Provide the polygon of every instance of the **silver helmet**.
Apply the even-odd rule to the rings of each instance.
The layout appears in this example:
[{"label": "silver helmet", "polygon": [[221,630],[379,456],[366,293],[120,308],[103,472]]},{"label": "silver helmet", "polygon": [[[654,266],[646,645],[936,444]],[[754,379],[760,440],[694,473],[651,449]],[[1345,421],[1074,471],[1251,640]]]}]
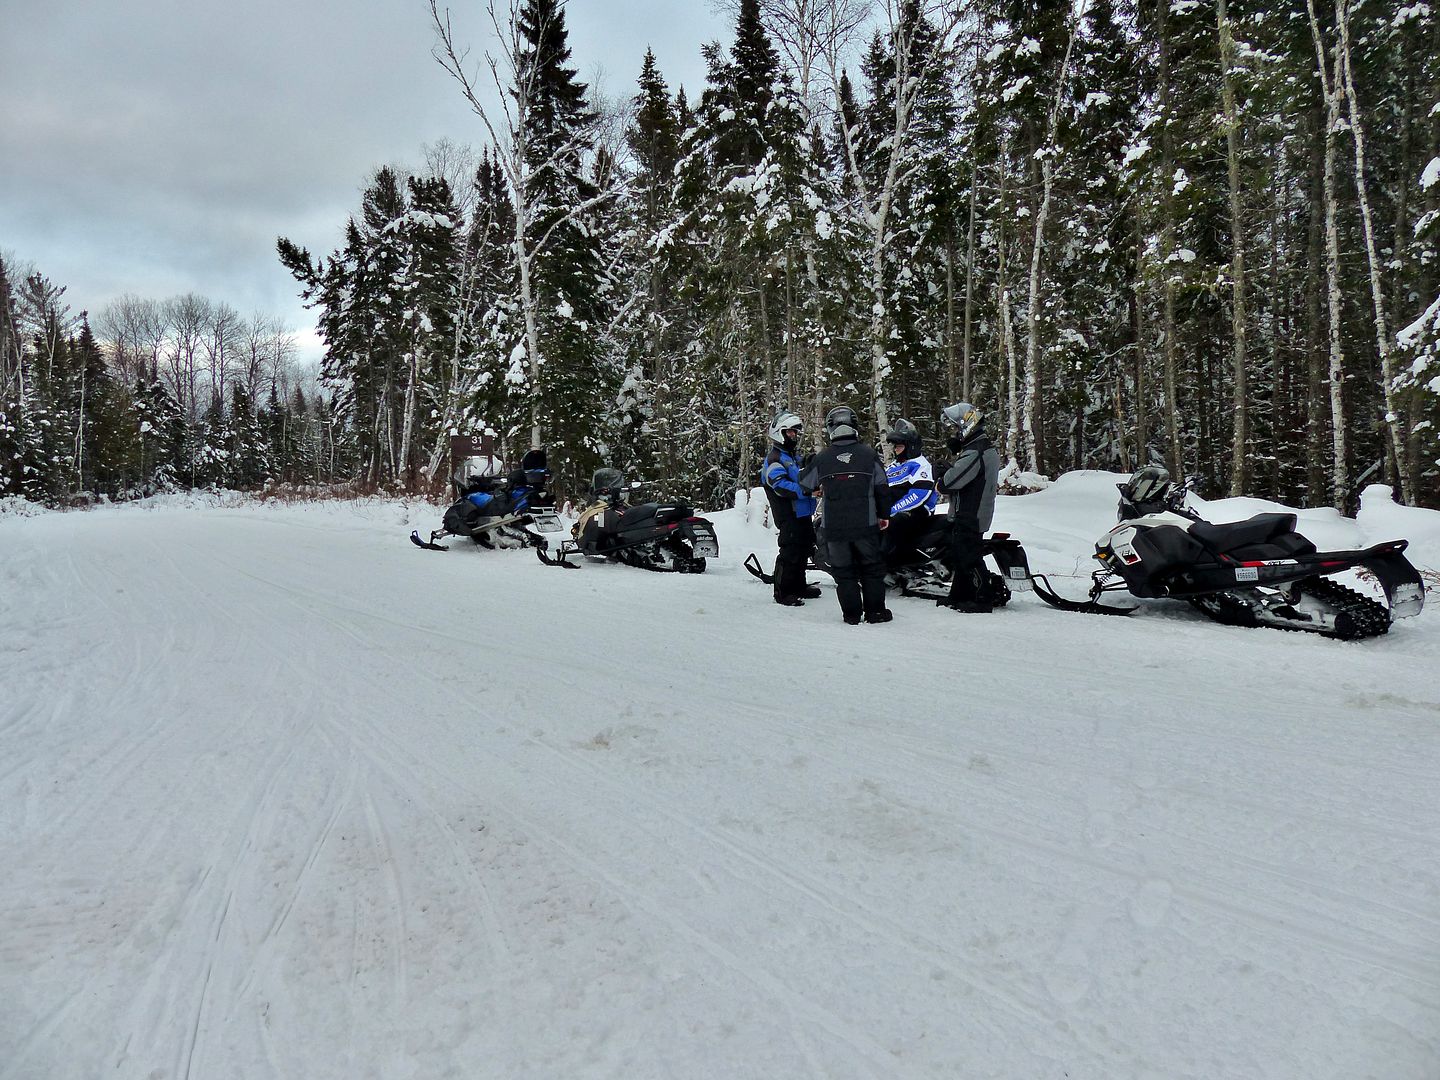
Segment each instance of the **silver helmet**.
[{"label": "silver helmet", "polygon": [[1160,466],[1153,465],[1143,467],[1135,472],[1126,484],[1121,485],[1122,494],[1134,503],[1153,503],[1165,501],[1173,489],[1172,480],[1167,470]]},{"label": "silver helmet", "polygon": [[953,429],[956,437],[962,441],[967,439],[979,429],[984,419],[983,413],[970,403],[962,402],[947,406],[941,410],[940,417],[942,424]]}]

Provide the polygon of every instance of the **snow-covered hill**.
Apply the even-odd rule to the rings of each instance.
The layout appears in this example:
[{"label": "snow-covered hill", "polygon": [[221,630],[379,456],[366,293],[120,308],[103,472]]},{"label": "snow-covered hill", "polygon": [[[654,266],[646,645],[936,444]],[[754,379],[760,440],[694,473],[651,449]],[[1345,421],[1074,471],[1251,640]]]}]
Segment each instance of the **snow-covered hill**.
[{"label": "snow-covered hill", "polygon": [[[963,616],[897,597],[891,625],[845,627],[831,593],[798,609],[778,609],[739,563],[773,545],[757,514],[718,513],[722,556],[703,577],[658,576],[608,564],[551,570],[527,552],[417,552],[404,534],[439,523],[435,509],[416,504],[165,505],[0,520],[0,1080],[305,1077],[684,1078],[1360,1078],[1431,1080],[1440,1074],[1440,619],[1435,609],[1360,644],[1217,626],[1174,604],[1152,603],[1127,620],[1053,612],[1026,595],[993,616]],[[1040,494],[1001,501],[998,519],[1072,595],[1083,595],[1092,541],[1113,521],[1115,476],[1074,473]],[[1357,521],[1306,511],[1301,529],[1327,547],[1409,536],[1416,563],[1440,568],[1440,515],[1386,504],[1372,489]],[[1240,499],[1207,504],[1216,521],[1271,505]]]}]

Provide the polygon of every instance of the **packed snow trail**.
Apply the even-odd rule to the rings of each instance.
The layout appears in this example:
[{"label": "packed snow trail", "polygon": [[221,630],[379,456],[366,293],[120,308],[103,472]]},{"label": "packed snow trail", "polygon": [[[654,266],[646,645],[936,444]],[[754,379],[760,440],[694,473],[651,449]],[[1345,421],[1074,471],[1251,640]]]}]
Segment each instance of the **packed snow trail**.
[{"label": "packed snow trail", "polygon": [[[660,576],[593,562],[572,573],[543,567],[530,552],[417,552],[404,538],[434,510],[344,504],[293,508],[111,510],[0,521],[0,825],[7,871],[0,886],[0,1080],[181,1077],[560,1077],[1433,1078],[1440,1070],[1440,696],[1435,611],[1362,644],[1214,625],[1172,604],[1109,620],[1054,612],[1025,596],[995,616],[966,617],[896,597],[888,626],[843,626],[833,596],[780,610],[739,562],[769,536],[732,513],[717,515],[723,556],[704,576]],[[1098,482],[1002,503],[1001,522],[1026,541],[1038,569],[1073,573],[1106,520]]]}]

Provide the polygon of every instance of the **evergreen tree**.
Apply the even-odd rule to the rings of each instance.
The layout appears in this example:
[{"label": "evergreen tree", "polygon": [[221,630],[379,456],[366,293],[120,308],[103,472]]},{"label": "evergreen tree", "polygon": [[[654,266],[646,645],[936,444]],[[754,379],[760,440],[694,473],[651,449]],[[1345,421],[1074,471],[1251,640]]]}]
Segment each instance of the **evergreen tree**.
[{"label": "evergreen tree", "polygon": [[584,166],[594,152],[595,113],[585,103],[586,88],[573,68],[563,5],[556,0],[525,0],[517,24],[521,45],[517,61],[515,95],[518,108],[525,188],[522,195],[527,211],[526,247],[532,256],[524,284],[530,294],[521,300],[534,327],[530,371],[521,373],[534,411],[532,440],[539,435],[555,452],[558,466],[576,481],[606,456],[601,423],[619,382],[612,359],[598,347],[600,332],[610,317],[613,285],[602,256],[596,229],[598,188]]}]

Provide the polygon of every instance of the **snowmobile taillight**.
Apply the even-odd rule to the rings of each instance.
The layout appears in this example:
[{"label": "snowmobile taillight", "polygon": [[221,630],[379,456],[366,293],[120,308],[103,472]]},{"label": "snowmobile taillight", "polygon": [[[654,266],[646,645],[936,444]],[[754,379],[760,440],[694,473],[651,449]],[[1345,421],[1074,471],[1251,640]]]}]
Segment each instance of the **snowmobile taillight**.
[{"label": "snowmobile taillight", "polygon": [[991,538],[994,540],[1005,540],[1010,538],[1010,534],[1003,532],[997,532],[992,534]]}]

